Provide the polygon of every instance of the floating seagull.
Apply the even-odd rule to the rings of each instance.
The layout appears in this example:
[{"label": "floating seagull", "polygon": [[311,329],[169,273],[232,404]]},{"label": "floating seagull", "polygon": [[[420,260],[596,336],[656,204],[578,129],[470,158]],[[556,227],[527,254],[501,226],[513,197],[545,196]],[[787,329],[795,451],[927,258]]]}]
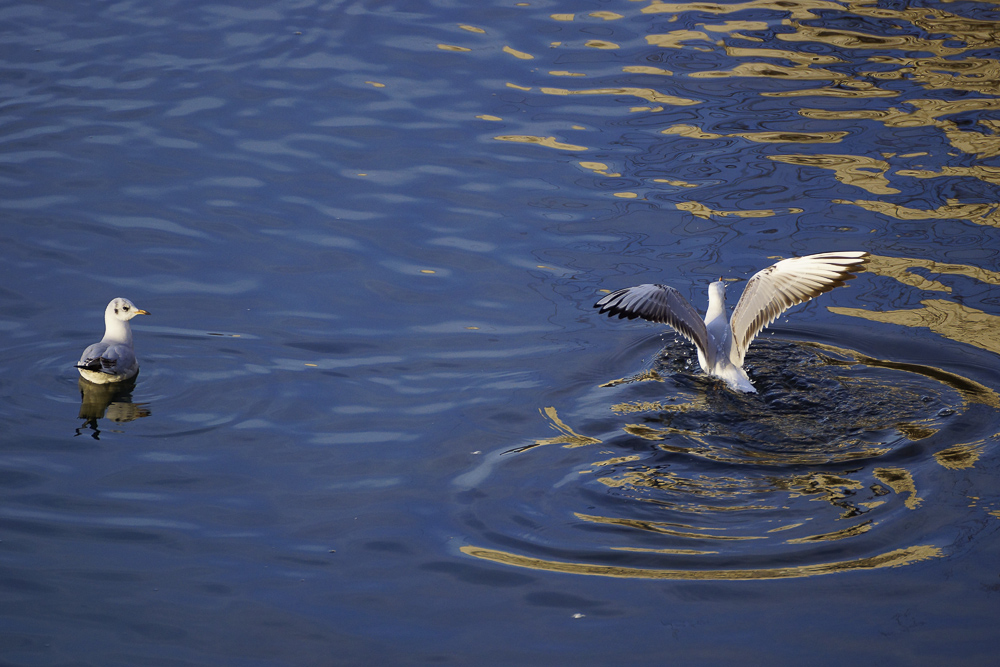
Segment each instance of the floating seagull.
[{"label": "floating seagull", "polygon": [[700,365],[705,373],[723,379],[730,388],[744,392],[757,393],[742,366],[747,349],[757,335],[787,309],[845,284],[869,260],[866,252],[849,251],[824,253],[783,260],[756,273],[748,282],[729,322],[725,302],[725,284],[720,280],[709,285],[709,307],[703,321],[690,303],[674,288],[659,284],[646,284],[618,290],[600,299],[595,305],[603,313],[629,319],[641,318],[670,326],[696,346]]},{"label": "floating seagull", "polygon": [[110,302],[105,311],[105,334],[102,340],[86,348],[76,366],[83,378],[97,384],[120,382],[132,378],[138,373],[139,367],[133,348],[131,328],[129,322],[134,316],[143,314],[148,315],[147,311],[136,308],[132,302],[124,298],[116,298]]}]

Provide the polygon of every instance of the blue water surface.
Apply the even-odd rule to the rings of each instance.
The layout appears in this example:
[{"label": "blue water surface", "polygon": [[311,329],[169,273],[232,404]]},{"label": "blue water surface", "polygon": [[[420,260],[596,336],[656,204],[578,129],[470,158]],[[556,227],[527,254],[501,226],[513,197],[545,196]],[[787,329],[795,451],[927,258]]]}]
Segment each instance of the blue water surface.
[{"label": "blue water surface", "polygon": [[[768,2],[673,4],[650,2],[339,2],[38,4],[13,1],[0,8],[0,305],[0,600],[0,664],[13,665],[690,664],[994,665],[1000,604],[1000,341],[1000,63],[996,56],[1000,6],[992,2]],[[734,302],[747,278],[782,257],[860,249],[873,256],[858,279],[784,315],[751,348],[746,364],[759,394],[741,395],[699,372],[693,349],[660,325],[600,317],[592,304],[608,291],[646,282],[669,283],[702,309],[709,281],[726,278]],[[119,295],[152,313],[132,322],[141,370],[134,384],[102,390],[82,383],[72,364],[101,334],[103,307]]]}]

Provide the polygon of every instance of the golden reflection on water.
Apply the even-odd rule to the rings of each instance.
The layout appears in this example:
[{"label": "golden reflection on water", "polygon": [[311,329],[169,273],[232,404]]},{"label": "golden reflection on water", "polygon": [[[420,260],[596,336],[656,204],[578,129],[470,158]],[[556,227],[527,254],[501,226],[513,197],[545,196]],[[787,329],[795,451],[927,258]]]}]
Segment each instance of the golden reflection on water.
[{"label": "golden reflection on water", "polygon": [[[824,65],[845,62],[838,57],[774,48],[761,48],[726,46],[725,50],[728,55],[735,58],[767,58],[788,60],[803,65]],[[838,75],[839,78],[846,75]]]},{"label": "golden reflection on water", "polygon": [[[985,47],[995,47],[998,30],[996,22],[975,20],[931,7],[918,7],[899,10],[874,7],[870,3],[862,1],[849,4],[850,11],[858,15],[890,19],[909,22],[928,33],[935,34],[948,34],[956,40],[965,42],[965,48],[949,52],[957,52]],[[930,50],[943,55],[944,51],[924,48]]]},{"label": "golden reflection on water", "polygon": [[966,469],[974,466],[984,452],[986,444],[986,440],[981,440],[976,442],[957,445],[941,451],[934,454],[936,461],[943,467],[954,470]]},{"label": "golden reflection on water", "polygon": [[649,569],[556,561],[530,557],[492,549],[469,546],[462,547],[460,551],[466,555],[498,563],[537,570],[574,574],[622,578],[689,580],[756,580],[797,578],[861,570],[870,570],[904,566],[945,555],[941,549],[932,545],[919,545],[890,551],[876,556],[817,564],[778,568],[707,570],[683,570]]},{"label": "golden reflection on water", "polygon": [[1000,272],[993,271],[976,266],[946,263],[917,258],[899,258],[871,255],[865,268],[867,272],[892,278],[904,284],[926,291],[952,292],[951,288],[939,282],[931,280],[913,272],[914,269],[924,269],[931,273],[954,275],[963,275],[988,284],[1000,285]]},{"label": "golden reflection on water", "polygon": [[553,444],[561,444],[567,448],[572,448],[602,443],[599,439],[581,435],[577,433],[560,419],[554,407],[547,407],[541,411],[549,420],[552,426],[556,430],[561,434],[550,438],[535,440],[535,446],[541,446]]},{"label": "golden reflection on water", "polygon": [[586,147],[561,142],[554,137],[544,137],[525,135],[501,135],[493,138],[498,141],[504,141],[533,144],[561,150],[578,151],[586,150]]},{"label": "golden reflection on water", "polygon": [[[823,0],[751,0],[733,3],[684,3],[652,2],[638,10],[645,14],[671,14],[668,24],[684,11],[723,15],[758,11],[779,13],[782,18],[721,20],[645,36],[648,45],[669,50],[724,52],[733,64],[677,74],[671,69],[654,65],[625,65],[620,69],[626,74],[692,78],[765,78],[807,84],[821,80],[829,85],[763,91],[758,94],[768,97],[832,97],[866,99],[899,96],[901,91],[879,87],[878,82],[911,82],[932,92],[948,89],[983,95],[958,99],[910,98],[891,108],[826,109],[806,108],[797,112],[806,119],[839,122],[870,120],[891,128],[934,127],[957,151],[983,159],[1000,156],[1000,121],[979,118],[975,126],[959,125],[951,116],[1000,110],[1000,60],[966,52],[996,45],[998,22],[969,19],[941,9],[925,7],[886,9],[864,0],[844,4]],[[768,155],[769,159],[799,168],[827,168],[837,181],[877,195],[900,195],[902,184],[890,182],[890,173],[896,178],[969,177],[1000,184],[1000,168],[982,165],[943,165],[933,170],[918,164],[896,164],[870,156],[841,154],[795,155]],[[901,220],[966,220],[980,225],[1000,226],[1000,206],[996,203],[950,201],[934,208],[920,208],[907,202],[840,198],[833,201]],[[705,101],[674,95],[654,87],[620,86],[573,89],[543,85],[525,86],[509,83],[508,88],[556,96],[636,97],[654,105],[628,107],[631,113],[657,113],[677,107],[704,106]],[[740,139],[760,144],[841,144],[851,133],[843,130],[817,131],[777,130],[719,133],[691,124],[677,124],[660,131],[665,134],[703,140]],[[922,34],[884,34],[802,23],[820,17],[823,11],[895,22],[901,31],[914,25]],[[554,136],[510,134],[494,137],[499,141],[532,144],[564,151],[584,152],[592,149]],[[705,205],[683,203],[679,208],[704,219],[728,215],[745,217],[778,215],[798,210],[721,211]],[[551,13],[553,22],[618,21],[625,13],[596,11],[587,13]],[[609,39],[591,39],[552,43],[551,49],[570,45],[591,49],[621,49],[621,45]],[[530,61],[542,58],[507,44],[491,46],[516,59]],[[590,76],[579,64],[580,70],[548,68],[549,76],[560,78]],[[772,41],[789,45],[787,49],[765,44],[752,32],[774,30]],[[605,165],[597,174],[630,177],[622,165]],[[485,28],[459,24],[471,38],[487,35]],[[466,46],[440,44],[438,48],[459,52],[472,51]],[[642,192],[615,192],[618,198],[640,199]],[[839,50],[840,54],[815,53],[818,44]]]},{"label": "golden reflection on water", "polygon": [[805,81],[820,80],[832,80],[836,81],[849,78],[847,75],[804,65],[791,67],[769,63],[741,63],[729,70],[716,70],[692,73],[688,76],[692,78],[699,78],[766,77],[792,79]]},{"label": "golden reflection on water", "polygon": [[[775,216],[777,211],[771,209],[749,210],[734,210],[726,211],[713,209],[702,203],[694,201],[678,202],[674,206],[679,210],[685,211],[697,217],[704,219],[710,219],[718,217],[759,218],[765,218]],[[804,209],[794,208],[788,208],[780,212],[793,214],[802,213]]]},{"label": "golden reflection on water", "polygon": [[618,172],[613,173],[609,171],[609,166],[606,164],[598,162],[581,161],[579,163],[581,167],[602,175],[610,177],[619,177],[622,175]]},{"label": "golden reflection on water", "polygon": [[687,106],[700,104],[700,101],[663,94],[651,88],[627,87],[604,88],[577,90],[571,90],[560,88],[542,87],[540,92],[550,95],[598,95],[621,96],[631,96],[644,99],[650,102],[675,106]]},{"label": "golden reflection on water", "polygon": [[719,531],[723,529],[690,526],[665,522],[594,516],[579,513],[575,513],[575,517],[581,520],[599,524],[624,526],[629,528],[652,532],[667,536],[703,540],[728,541],[741,541],[767,539],[763,536],[731,535],[723,535],[706,531],[714,530]]},{"label": "golden reflection on water", "polygon": [[939,171],[922,170],[916,169],[895,171],[898,175],[923,179],[942,177],[967,177],[976,178],[985,182],[1000,185],[1000,167],[993,167],[981,165],[969,167],[942,165]]},{"label": "golden reflection on water", "polygon": [[840,81],[835,85],[822,88],[803,89],[783,91],[762,92],[760,96],[767,97],[843,97],[860,98],[883,97],[898,97],[899,92],[879,88],[870,82],[858,81]]},{"label": "golden reflection on water", "polygon": [[762,42],[762,38],[749,37],[737,31],[743,30],[748,31],[765,30],[769,27],[768,23],[764,21],[746,21],[733,20],[726,21],[721,24],[700,24],[706,31],[713,32],[725,32],[732,38],[736,38],[744,40]]},{"label": "golden reflection on water", "polygon": [[978,98],[969,100],[948,101],[924,99],[911,99],[905,102],[916,110],[910,111],[894,108],[886,110],[837,110],[803,109],[798,112],[804,117],[819,120],[853,120],[862,119],[879,121],[887,127],[911,127],[934,126],[940,129],[953,147],[965,153],[974,155],[981,159],[1000,155],[1000,124],[990,120],[980,120],[979,123],[988,133],[960,129],[953,121],[939,119],[939,117],[975,111],[1000,110],[1000,98]]},{"label": "golden reflection on water", "polygon": [[[708,41],[716,45],[716,39],[701,31],[682,30],[678,30],[663,34],[646,36],[646,40],[649,45],[664,48],[680,49],[685,48],[687,42],[698,41]],[[689,47],[698,50],[708,51],[712,50],[705,47]]]},{"label": "golden reflection on water", "polygon": [[741,138],[758,143],[839,143],[849,132],[841,131],[835,131],[816,133],[768,131],[721,134],[706,132],[697,126],[687,125],[677,125],[661,130],[661,134],[678,135],[689,138],[704,139]]},{"label": "golden reflection on water", "polygon": [[845,528],[841,530],[827,533],[786,540],[788,544],[806,544],[818,542],[822,542],[835,541],[860,535],[869,531],[875,525],[871,520],[859,524]]},{"label": "golden reflection on water", "polygon": [[858,48],[867,50],[876,49],[892,49],[908,51],[929,51],[942,55],[960,54],[964,49],[945,46],[945,42],[950,40],[935,40],[905,35],[882,35],[798,24],[793,24],[795,32],[775,34],[777,39],[788,42],[814,42],[847,49]]},{"label": "golden reflection on water", "polygon": [[1000,355],[1000,317],[951,301],[933,299],[920,301],[922,308],[876,312],[860,308],[830,307],[830,312],[875,321],[910,327],[923,327],[952,340],[984,349]]},{"label": "golden reflection on water", "polygon": [[915,483],[911,474],[907,471],[901,468],[893,467],[895,468],[877,468],[872,471],[874,477],[888,486],[898,495],[907,494],[904,504],[908,509],[914,510],[922,503],[923,499],[917,495]]},{"label": "golden reflection on water", "polygon": [[662,68],[650,66],[624,66],[621,71],[628,73],[645,74],[668,76],[672,76],[673,72]]},{"label": "golden reflection on water", "polygon": [[993,203],[987,204],[962,204],[952,200],[938,208],[929,210],[913,208],[889,202],[870,200],[848,200],[834,199],[831,203],[840,204],[851,204],[873,212],[902,220],[936,220],[963,219],[976,224],[996,227],[1000,227],[1000,204]]},{"label": "golden reflection on water", "polygon": [[767,156],[771,160],[793,165],[823,168],[834,172],[834,177],[842,183],[864,189],[875,194],[899,194],[899,190],[889,186],[889,182],[885,175],[890,166],[887,162],[873,158],[860,156],[824,154],[793,154],[791,155]]},{"label": "golden reflection on water", "polygon": [[530,54],[516,50],[508,46],[504,46],[502,50],[503,52],[522,60],[529,60],[534,59],[534,56]]},{"label": "golden reflection on water", "polygon": [[955,60],[939,58],[902,58],[890,56],[879,56],[869,59],[873,63],[898,65],[899,69],[894,72],[879,72],[870,74],[881,79],[904,79],[918,82],[930,90],[952,89],[976,92],[987,95],[1000,95],[1000,61],[977,58],[967,58],[963,60]]},{"label": "golden reflection on water", "polygon": [[800,19],[818,18],[819,14],[813,13],[819,10],[829,10],[839,12],[844,11],[844,5],[826,0],[748,0],[750,1],[727,4],[708,2],[684,3],[673,3],[653,2],[642,9],[642,13],[667,13],[674,14],[691,11],[720,14],[744,12],[757,9],[780,12],[787,12],[791,18]]}]

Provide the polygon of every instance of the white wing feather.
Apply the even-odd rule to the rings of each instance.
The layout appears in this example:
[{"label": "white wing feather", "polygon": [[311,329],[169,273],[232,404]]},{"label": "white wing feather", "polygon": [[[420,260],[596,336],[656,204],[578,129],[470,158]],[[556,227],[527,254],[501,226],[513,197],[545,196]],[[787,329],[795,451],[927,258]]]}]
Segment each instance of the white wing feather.
[{"label": "white wing feather", "polygon": [[831,252],[783,260],[758,272],[748,281],[745,289],[733,312],[730,325],[734,341],[730,349],[730,361],[737,366],[742,366],[747,349],[757,335],[787,309],[831,290],[856,277],[852,272],[861,268],[868,260],[868,252]]}]

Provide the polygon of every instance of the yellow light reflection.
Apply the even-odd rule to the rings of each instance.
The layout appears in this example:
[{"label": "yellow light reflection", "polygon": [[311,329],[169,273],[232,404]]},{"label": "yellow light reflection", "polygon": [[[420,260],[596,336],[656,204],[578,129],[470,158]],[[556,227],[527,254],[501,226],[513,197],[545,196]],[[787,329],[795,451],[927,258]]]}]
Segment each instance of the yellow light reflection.
[{"label": "yellow light reflection", "polygon": [[907,497],[904,502],[905,506],[909,509],[914,510],[921,504],[923,499],[917,496],[915,484],[911,474],[907,471],[901,468],[877,468],[872,471],[875,478],[889,486],[895,493],[900,494],[906,493]]},{"label": "yellow light reflection", "polygon": [[714,39],[704,32],[687,30],[677,30],[666,34],[650,35],[646,36],[646,40],[649,45],[664,48],[669,48],[680,49],[684,48],[685,42],[698,41],[707,41],[715,43]]},{"label": "yellow light reflection", "polygon": [[979,440],[979,441],[957,445],[941,451],[934,454],[935,460],[943,467],[954,470],[971,468],[981,456],[985,449],[985,440]]},{"label": "yellow light reflection", "polygon": [[604,577],[681,580],[757,580],[797,578],[862,570],[871,570],[904,566],[945,555],[940,548],[930,545],[919,545],[892,551],[872,557],[818,564],[778,568],[714,570],[683,570],[649,569],[556,561],[535,558],[492,549],[470,546],[461,547],[460,551],[469,556],[498,563],[537,570]]},{"label": "yellow light reflection", "polygon": [[553,444],[563,444],[565,448],[573,448],[585,446],[593,444],[600,444],[602,440],[578,434],[560,419],[554,407],[548,407],[539,411],[546,416],[555,430],[559,431],[560,435],[545,439],[540,439],[535,441],[535,446],[539,446]]},{"label": "yellow light reflection", "polygon": [[803,52],[769,48],[755,48],[726,46],[725,50],[728,55],[734,58],[771,58],[788,60],[803,65],[820,65],[840,63],[845,61],[836,57]]},{"label": "yellow light reflection", "polygon": [[713,70],[690,73],[690,78],[719,78],[742,77],[760,77],[802,80],[837,80],[848,79],[847,75],[810,67],[804,65],[791,67],[767,63],[742,63],[729,70]]},{"label": "yellow light reflection", "polygon": [[584,161],[579,162],[581,167],[602,175],[610,177],[620,177],[622,173],[612,172],[609,171],[609,166],[603,163]]},{"label": "yellow light reflection", "polygon": [[654,2],[642,9],[642,13],[665,13],[674,14],[690,11],[719,14],[735,13],[760,9],[781,12],[787,12],[793,19],[804,19],[819,18],[815,11],[826,10],[844,12],[844,5],[826,0],[749,0],[751,1],[726,4],[710,2],[682,3],[674,3]]},{"label": "yellow light reflection", "polygon": [[575,90],[548,87],[544,87],[540,89],[544,94],[555,95],[597,95],[634,96],[655,103],[667,104],[677,106],[687,106],[700,104],[700,101],[672,96],[663,94],[649,88],[628,87]]},{"label": "yellow light reflection", "polygon": [[785,91],[764,92],[760,95],[767,97],[804,97],[808,96],[825,97],[845,97],[860,98],[883,97],[893,97],[900,96],[899,92],[881,89],[868,82],[846,81],[839,81],[836,85],[822,88],[805,89]]},{"label": "yellow light reflection", "polygon": [[504,46],[502,50],[506,53],[515,57],[516,58],[524,60],[534,59],[533,55],[516,50],[508,46]]},{"label": "yellow light reflection", "polygon": [[525,135],[505,135],[493,137],[495,140],[512,142],[533,144],[561,150],[578,151],[582,151],[587,150],[587,147],[560,142],[554,137],[541,137]]},{"label": "yellow light reflection", "polygon": [[916,170],[896,170],[897,175],[924,179],[942,177],[970,177],[1000,186],[1000,167],[993,167],[981,165],[969,166],[971,167],[951,166],[942,166],[940,171]]},{"label": "yellow light reflection", "polygon": [[575,517],[581,520],[606,525],[617,525],[656,533],[664,535],[694,539],[721,541],[741,541],[767,539],[762,536],[742,536],[720,535],[703,532],[691,532],[691,530],[677,530],[677,528],[692,529],[688,526],[661,522],[593,516],[575,513]]},{"label": "yellow light reflection", "polygon": [[755,132],[733,133],[723,135],[705,132],[696,126],[686,125],[675,125],[660,132],[664,134],[675,134],[686,137],[702,139],[735,138],[742,138],[758,143],[838,143],[849,133],[845,131],[818,133],[780,132]]},{"label": "yellow light reflection", "polygon": [[987,204],[961,204],[954,200],[948,200],[948,203],[936,209],[929,210],[912,208],[888,202],[864,200],[846,200],[834,199],[831,203],[846,204],[852,204],[868,210],[902,220],[951,219],[964,219],[976,224],[996,227],[1000,227],[1000,204],[993,203]]},{"label": "yellow light reflection", "polygon": [[[1000,62],[988,59],[970,58],[959,60],[940,58],[900,58],[884,56],[868,59],[873,63],[898,65],[899,69],[891,73],[896,78],[919,82],[929,90],[951,89],[969,91],[994,96],[1000,95]],[[886,72],[879,72],[882,78],[889,78]]]},{"label": "yellow light reflection", "polygon": [[651,369],[628,378],[621,378],[609,381],[598,386],[604,388],[617,386],[621,384],[626,384],[634,382],[654,381],[661,382],[665,381],[663,377],[659,375],[656,371]]},{"label": "yellow light reflection", "polygon": [[1000,329],[1000,317],[955,302],[944,300],[922,300],[921,304],[923,308],[878,312],[855,308],[829,307],[830,312],[857,317],[873,321],[918,328],[927,328],[949,339],[968,344],[1000,355],[1000,338],[997,334]]},{"label": "yellow light reflection", "polygon": [[[697,217],[704,219],[710,219],[714,217],[764,218],[776,215],[776,211],[771,209],[724,211],[712,209],[706,205],[695,201],[688,201],[675,204],[676,209],[688,212]],[[784,209],[784,212],[791,213],[802,213],[803,209],[794,208]]]},{"label": "yellow light reflection", "polygon": [[943,44],[948,40],[933,40],[904,35],[882,35],[822,27],[794,24],[795,32],[776,34],[777,39],[790,42],[812,42],[826,44],[841,48],[870,49],[897,49],[907,51],[930,51],[939,55],[948,55],[961,53],[964,49],[947,47]]},{"label": "yellow light reflection", "polygon": [[884,174],[891,167],[887,162],[868,157],[845,155],[819,154],[795,154],[791,155],[767,156],[771,160],[788,164],[821,168],[833,171],[835,179],[842,183],[862,188],[874,194],[896,194],[900,191],[889,186],[889,182]]},{"label": "yellow light reflection", "polygon": [[646,553],[651,553],[675,555],[707,555],[718,554],[718,551],[697,550],[687,549],[671,549],[667,548],[659,549],[632,547],[610,547],[614,551],[620,551]]},{"label": "yellow light reflection", "polygon": [[711,32],[718,32],[733,33],[740,30],[766,30],[769,26],[768,22],[760,21],[726,21],[721,24],[700,24],[704,29]]},{"label": "yellow light reflection", "polygon": [[817,542],[835,541],[860,535],[869,531],[875,524],[871,521],[867,521],[858,525],[852,526],[841,530],[828,533],[786,540],[786,544],[807,544]]},{"label": "yellow light reflection", "polygon": [[951,288],[939,282],[927,279],[911,271],[920,268],[932,273],[952,275],[963,275],[988,284],[1000,285],[1000,273],[979,267],[967,265],[945,263],[919,258],[897,258],[871,255],[865,268],[866,272],[888,277],[925,291],[933,291],[952,292]]},{"label": "yellow light reflection", "polygon": [[672,71],[657,67],[647,66],[627,66],[622,68],[622,71],[628,73],[648,74],[657,75],[664,75],[668,76],[673,75]]}]

